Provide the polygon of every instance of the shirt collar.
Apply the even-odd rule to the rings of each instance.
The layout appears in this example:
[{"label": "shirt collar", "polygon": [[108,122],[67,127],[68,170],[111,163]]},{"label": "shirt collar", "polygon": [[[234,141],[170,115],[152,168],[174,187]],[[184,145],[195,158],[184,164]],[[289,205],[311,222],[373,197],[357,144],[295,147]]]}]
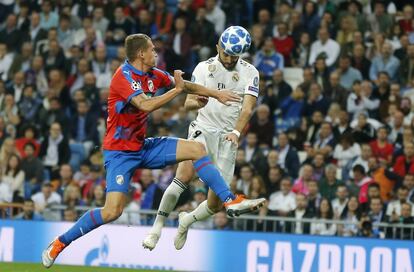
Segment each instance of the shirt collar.
[{"label": "shirt collar", "polygon": [[141,76],[146,74],[146,73],[142,71],[137,69],[132,65],[130,64],[128,60],[127,61],[126,59],[124,64],[126,68],[130,70],[134,73]]}]

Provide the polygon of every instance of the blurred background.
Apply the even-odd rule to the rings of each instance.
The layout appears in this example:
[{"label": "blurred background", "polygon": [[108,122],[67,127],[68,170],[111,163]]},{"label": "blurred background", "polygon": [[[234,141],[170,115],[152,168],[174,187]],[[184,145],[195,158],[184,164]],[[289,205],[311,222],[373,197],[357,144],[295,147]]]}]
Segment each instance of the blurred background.
[{"label": "blurred background", "polygon": [[[270,201],[256,215],[230,220],[223,211],[209,220],[195,224],[193,228],[339,236],[354,236],[414,240],[414,137],[413,133],[414,65],[414,9],[412,1],[300,0],[154,0],[18,1],[2,0],[0,4],[0,198],[2,219],[74,222],[89,207],[99,207],[105,203],[105,172],[102,166],[101,142],[105,132],[108,90],[112,75],[125,59],[124,38],[131,33],[144,33],[152,37],[158,54],[157,67],[171,72],[175,69],[184,70],[188,79],[197,63],[216,55],[216,43],[223,30],[229,25],[240,25],[248,29],[252,37],[250,51],[242,57],[253,64],[260,72],[260,94],[257,108],[240,141],[232,189],[253,198],[265,197]],[[132,179],[126,212],[114,224],[137,225],[151,225],[163,193],[175,174],[175,165],[161,170],[138,169]],[[167,106],[150,114],[147,136],[174,136],[186,138],[188,125],[196,116],[196,112],[186,112],[182,105],[185,97],[181,96]],[[206,199],[207,188],[196,179],[180,199],[176,211],[190,211]],[[176,213],[168,222],[169,226],[177,226]]]}]

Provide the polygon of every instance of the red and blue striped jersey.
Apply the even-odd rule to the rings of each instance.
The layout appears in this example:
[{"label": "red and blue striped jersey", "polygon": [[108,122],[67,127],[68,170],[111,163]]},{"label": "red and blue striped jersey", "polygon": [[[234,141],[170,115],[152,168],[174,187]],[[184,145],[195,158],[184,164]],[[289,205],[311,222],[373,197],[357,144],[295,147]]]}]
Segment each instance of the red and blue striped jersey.
[{"label": "red and blue striped jersey", "polygon": [[139,151],[143,145],[146,133],[148,113],[140,110],[133,106],[130,102],[133,97],[143,93],[150,97],[154,96],[157,91],[167,88],[172,85],[173,81],[172,77],[166,72],[156,68],[152,68],[149,72],[143,72],[135,68],[127,61],[117,69],[111,81],[108,100],[108,109],[107,128],[103,143],[103,149],[107,150],[128,151]]}]

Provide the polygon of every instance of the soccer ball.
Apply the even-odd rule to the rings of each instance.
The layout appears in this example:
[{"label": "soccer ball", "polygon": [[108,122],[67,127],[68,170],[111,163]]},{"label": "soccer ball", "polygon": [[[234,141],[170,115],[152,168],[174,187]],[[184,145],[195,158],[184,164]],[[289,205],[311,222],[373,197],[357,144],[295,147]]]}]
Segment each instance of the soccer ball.
[{"label": "soccer ball", "polygon": [[225,53],[232,56],[239,56],[244,53],[250,48],[251,42],[251,37],[248,31],[244,28],[240,26],[230,26],[224,31],[220,37],[220,46],[223,48]]}]

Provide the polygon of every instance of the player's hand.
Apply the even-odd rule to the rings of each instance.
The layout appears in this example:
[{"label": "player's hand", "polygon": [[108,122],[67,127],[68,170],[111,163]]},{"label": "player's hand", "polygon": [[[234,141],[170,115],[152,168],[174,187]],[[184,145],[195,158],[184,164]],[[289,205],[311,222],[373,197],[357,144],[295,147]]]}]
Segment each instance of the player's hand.
[{"label": "player's hand", "polygon": [[230,133],[226,135],[225,140],[227,140],[231,142],[236,145],[238,145],[238,140],[239,140],[237,135],[233,133]]},{"label": "player's hand", "polygon": [[200,95],[196,97],[198,105],[201,109],[203,107],[208,103],[209,99],[209,98],[205,96],[200,96]]},{"label": "player's hand", "polygon": [[182,75],[185,73],[180,70],[174,70],[175,89],[176,89],[181,92],[182,91],[184,90],[184,81],[182,77]]},{"label": "player's hand", "polygon": [[240,102],[241,100],[241,99],[235,92],[227,90],[220,90],[222,91],[218,91],[218,93],[216,99],[220,102],[228,106],[230,105],[230,102]]}]

